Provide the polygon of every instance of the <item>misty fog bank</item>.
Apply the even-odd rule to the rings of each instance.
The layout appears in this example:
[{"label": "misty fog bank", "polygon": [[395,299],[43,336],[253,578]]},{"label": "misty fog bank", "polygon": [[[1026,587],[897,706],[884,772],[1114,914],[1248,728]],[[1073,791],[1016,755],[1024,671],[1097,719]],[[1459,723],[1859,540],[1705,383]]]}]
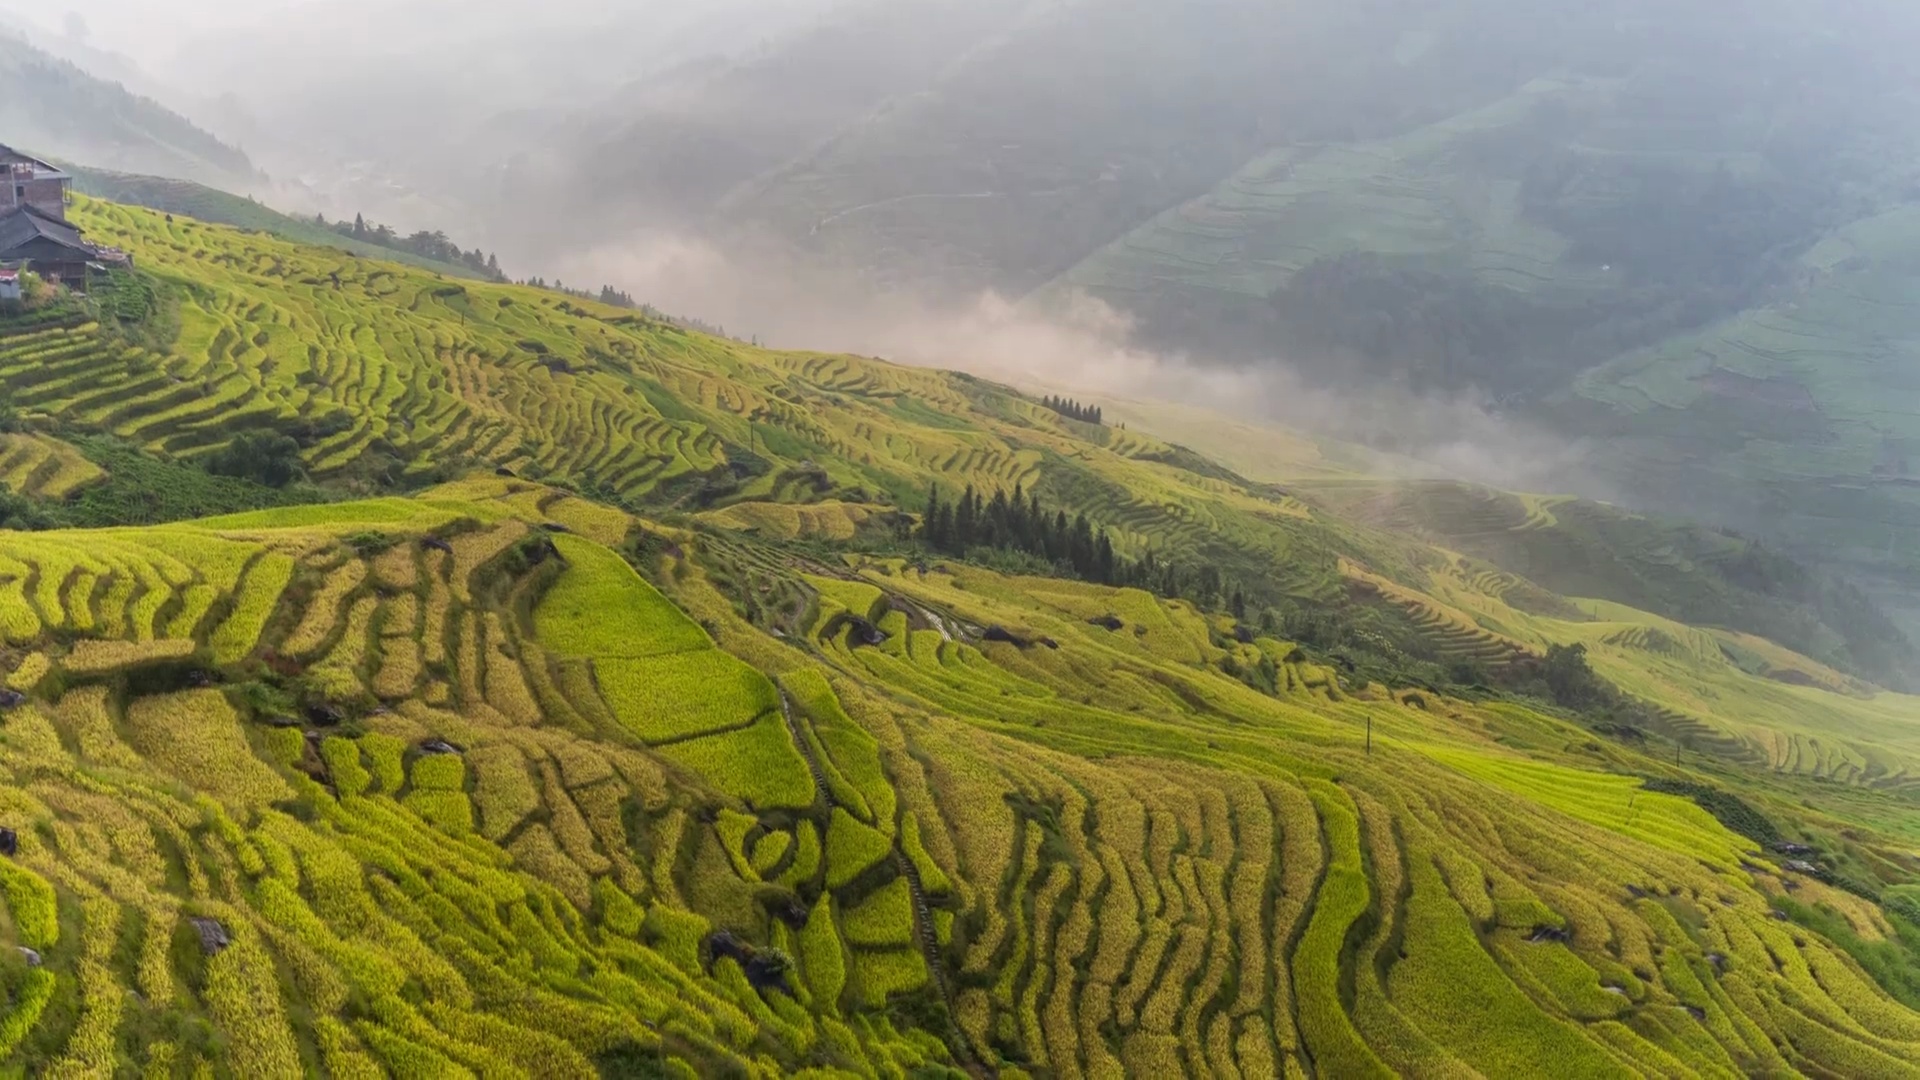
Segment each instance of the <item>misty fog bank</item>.
[{"label": "misty fog bank", "polygon": [[570,284],[609,283],[658,309],[723,327],[730,335],[780,349],[852,353],[912,365],[962,371],[1025,389],[1074,393],[1086,398],[1183,404],[1261,426],[1283,428],[1368,449],[1367,466],[1391,475],[1463,479],[1513,490],[1568,493],[1606,500],[1618,497],[1611,484],[1587,465],[1590,447],[1518,417],[1503,415],[1482,395],[1417,393],[1400,383],[1378,383],[1363,392],[1332,389],[1301,377],[1285,356],[1250,366],[1200,354],[1156,350],[1141,345],[1133,318],[1098,299],[1077,293],[1055,302],[1017,302],[993,292],[938,298],[902,289],[886,292],[797,261],[776,245],[743,242],[729,251],[706,239],[654,231],[568,259],[556,270]]},{"label": "misty fog bank", "polygon": [[1282,7],[1253,0],[560,0],[532,7],[490,0],[0,0],[40,46],[160,99],[248,153],[276,182],[256,194],[281,210],[445,232],[461,246],[496,252],[507,274],[617,291],[777,346],[845,350],[1107,396],[1177,400],[1405,453],[1430,467],[1505,486],[1612,494],[1539,406],[1591,366],[1787,296],[1801,278],[1798,256],[1834,225],[1899,202],[1919,177],[1910,49],[1920,15],[1890,0],[1848,0],[1816,9],[1788,0],[1724,6],[1637,0],[1310,0]]}]

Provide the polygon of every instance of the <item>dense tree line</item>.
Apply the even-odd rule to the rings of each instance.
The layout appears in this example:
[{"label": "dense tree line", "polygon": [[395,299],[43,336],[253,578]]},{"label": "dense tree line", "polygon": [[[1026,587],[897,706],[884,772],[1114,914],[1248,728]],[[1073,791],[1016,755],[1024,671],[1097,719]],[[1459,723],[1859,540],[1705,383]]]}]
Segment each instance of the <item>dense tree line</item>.
[{"label": "dense tree line", "polygon": [[1030,495],[1017,485],[1011,497],[1004,489],[984,498],[970,485],[956,501],[944,501],[937,487],[932,491],[917,537],[929,550],[959,558],[980,552],[1015,552],[1052,565],[1057,573],[1097,584],[1144,589],[1170,599],[1186,599],[1205,609],[1230,611],[1238,618],[1246,618],[1247,602],[1244,591],[1209,563],[1192,568],[1162,560],[1150,551],[1138,560],[1118,555],[1106,528],[1094,524],[1083,511],[1070,517],[1064,509],[1045,508],[1037,494]]},{"label": "dense tree line", "polygon": [[508,280],[494,255],[477,248],[465,251],[442,231],[420,231],[404,236],[385,224],[370,225],[357,213],[353,221],[327,222],[324,215],[316,215],[315,223],[354,240],[393,250],[405,252],[419,257],[466,267],[494,281],[503,282]]},{"label": "dense tree line", "polygon": [[1052,395],[1048,395],[1042,399],[1043,406],[1067,418],[1096,425],[1104,424],[1101,407],[1084,405],[1074,400]]}]

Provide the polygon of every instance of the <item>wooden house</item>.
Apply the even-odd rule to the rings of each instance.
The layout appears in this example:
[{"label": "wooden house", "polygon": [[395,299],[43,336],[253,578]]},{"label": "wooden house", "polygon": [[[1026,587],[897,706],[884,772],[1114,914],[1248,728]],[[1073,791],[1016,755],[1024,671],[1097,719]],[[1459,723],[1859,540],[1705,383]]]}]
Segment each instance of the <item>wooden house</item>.
[{"label": "wooden house", "polygon": [[68,221],[67,207],[73,176],[51,163],[0,144],[0,212],[0,266],[25,267],[46,278],[84,291],[91,267],[131,265],[130,257],[116,249],[104,249],[85,241],[82,231]]},{"label": "wooden house", "polygon": [[71,175],[47,162],[0,144],[0,170],[8,179],[0,191],[0,214],[7,214],[25,207],[31,207],[56,220],[64,222],[67,216],[67,202],[72,183]]}]

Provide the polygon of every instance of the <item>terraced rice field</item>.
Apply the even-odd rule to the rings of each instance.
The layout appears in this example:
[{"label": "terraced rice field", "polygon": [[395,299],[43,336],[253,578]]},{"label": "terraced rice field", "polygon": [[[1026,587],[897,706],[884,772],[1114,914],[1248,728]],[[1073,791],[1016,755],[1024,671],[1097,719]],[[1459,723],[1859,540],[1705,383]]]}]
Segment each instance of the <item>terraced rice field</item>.
[{"label": "terraced rice field", "polygon": [[133,441],[154,453],[192,459],[214,452],[240,432],[271,427],[298,439],[306,471],[323,482],[368,471],[417,475],[475,460],[528,478],[561,481],[604,502],[694,504],[717,525],[782,538],[887,535],[899,511],[919,508],[930,489],[1035,492],[1112,530],[1125,550],[1179,551],[1228,544],[1248,561],[1329,582],[1333,560],[1302,548],[1323,546],[1306,506],[1218,470],[1197,471],[1162,441],[1073,423],[1013,393],[966,377],[851,357],[770,352],[679,331],[624,311],[532,290],[443,279],[421,271],[109,203],[81,200],[74,214],[99,239],[126,247],[178,300],[181,332],[164,351],[132,345],[76,314],[50,313],[0,334],[0,384],[21,407]]},{"label": "terraced rice field", "polygon": [[[1529,1076],[1569,1066],[1596,1075],[1798,1067],[1764,1031],[1807,1030],[1753,1005],[1785,986],[1767,941],[1786,941],[1767,910],[1750,847],[1686,800],[1637,793],[1637,781],[1580,768],[1531,764],[1467,735],[1486,722],[1462,707],[1436,717],[1420,707],[1332,698],[1310,687],[1277,700],[1209,683],[1133,634],[1103,630],[1034,595],[1081,593],[1082,609],[1124,607],[1103,589],[1014,581],[962,568],[927,573],[877,563],[864,576],[899,602],[944,612],[963,625],[1015,625],[1060,647],[946,641],[933,631],[906,631],[873,649],[826,641],[827,657],[851,677],[890,687],[902,704],[881,744],[913,780],[896,783],[918,822],[930,852],[953,851],[956,1013],[971,1042],[1060,1075],[1417,1073],[1438,1068]],[[1887,1043],[1853,1060],[1885,1066],[1913,1048]],[[1685,927],[1668,913],[1673,901],[1708,914]],[[1364,752],[1361,720],[1372,715],[1377,752]],[[1727,959],[1734,941],[1751,941],[1745,961]]]},{"label": "terraced rice field", "polygon": [[[22,330],[0,375],[59,416],[93,415],[168,454],[216,448],[241,416],[334,429],[305,450],[322,476],[389,448],[422,463],[472,454],[489,468],[416,494],[128,530],[0,535],[0,658],[0,822],[18,846],[0,857],[0,1071],[96,1075],[1042,1077],[1472,1075],[1920,1075],[1920,1012],[1877,983],[1836,938],[1775,916],[1782,897],[1823,908],[1864,940],[1887,941],[1894,914],[1798,870],[1687,798],[1645,789],[1645,779],[1741,784],[1766,813],[1849,830],[1848,856],[1893,880],[1920,871],[1898,818],[1919,751],[1914,703],[1836,680],[1778,646],[1669,622],[1616,604],[1556,598],[1511,571],[1376,534],[1142,439],[1085,438],[998,387],[870,360],[752,351],[512,289],[448,283],[223,230],[90,203],[82,213],[190,292],[176,348],[103,361],[107,338],[84,324]],[[1466,701],[1358,682],[1245,622],[1151,594],[863,551],[840,531],[854,505],[899,514],[933,481],[1040,492],[1113,528],[1123,547],[1268,564],[1303,601],[1366,587],[1466,658],[1522,664],[1551,643],[1587,643],[1597,669],[1701,735],[1685,762],[1509,700]],[[698,514],[632,516],[606,499],[679,501],[684,477],[712,497]],[[1802,774],[1823,776],[1831,809],[1801,807]],[[1521,504],[1512,527],[1537,531],[1558,506]],[[126,386],[104,402],[64,364]],[[776,591],[805,601],[776,619],[755,598]],[[587,496],[494,472],[565,477]]]},{"label": "terraced rice field", "polygon": [[13,493],[53,499],[64,499],[81,489],[104,478],[105,474],[101,468],[85,458],[76,448],[47,436],[28,434],[0,434],[0,484]]},{"label": "terraced rice field", "polygon": [[[874,648],[834,635],[781,642],[747,626],[704,585],[699,541],[689,533],[657,569],[667,595],[595,541],[533,528],[563,502],[521,482],[479,480],[401,499],[138,530],[0,537],[13,577],[14,684],[28,695],[0,721],[0,819],[17,833],[0,933],[41,960],[5,968],[10,1056],[109,1070],[137,1045],[185,1070],[217,1062],[245,1076],[376,1070],[588,1076],[618,1060],[775,1076],[804,1068],[983,1064],[1053,1076],[1359,1074],[1448,1068],[1520,1076],[1570,1064],[1591,1074],[1788,1070],[1902,1076],[1920,1048],[1920,1021],[1857,974],[1831,945],[1772,920],[1766,898],[1795,880],[1687,800],[1642,792],[1632,777],[1501,749],[1498,716],[1458,702],[1436,711],[1299,669],[1278,697],[1252,692],[1213,666],[1229,648],[1192,609],[1117,590],[883,561],[812,581],[824,602],[877,617],[891,636]],[[706,936],[721,927],[793,959],[784,990],[760,991]],[[711,695],[683,701],[670,674],[638,668],[632,696],[608,685],[621,663],[702,666]],[[906,998],[952,1020],[951,1037],[890,1023],[887,1008]],[[345,725],[248,687],[296,686],[357,718]],[[965,628],[1004,624],[1052,645],[988,642]],[[752,666],[716,646],[697,618],[728,642],[757,638]],[[1124,613],[1120,631],[1086,622],[1094,611]],[[229,944],[202,948],[208,919]],[[373,523],[389,544],[363,551]]]},{"label": "terraced rice field", "polygon": [[1360,250],[1396,257],[1455,258],[1490,284],[1522,292],[1596,292],[1604,287],[1604,273],[1573,258],[1569,240],[1523,215],[1519,180],[1499,167],[1482,168],[1460,147],[1526,126],[1542,110],[1577,106],[1595,87],[1578,80],[1540,79],[1481,108],[1387,138],[1364,142],[1283,146],[1248,163],[1210,192],[1153,218],[1068,271],[1050,290],[1082,289],[1126,307],[1137,300],[1174,296],[1214,310],[1226,299],[1259,303],[1314,260]]}]

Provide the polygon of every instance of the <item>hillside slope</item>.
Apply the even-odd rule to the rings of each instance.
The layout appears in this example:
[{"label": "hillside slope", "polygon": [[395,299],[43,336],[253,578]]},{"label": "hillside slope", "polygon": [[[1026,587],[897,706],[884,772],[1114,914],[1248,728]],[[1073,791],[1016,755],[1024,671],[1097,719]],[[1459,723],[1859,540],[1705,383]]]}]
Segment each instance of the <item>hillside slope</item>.
[{"label": "hillside slope", "polygon": [[10,35],[0,34],[0,139],[25,151],[124,171],[187,178],[211,184],[244,185],[253,178],[254,168],[243,152],[226,144],[155,101],[135,95],[117,83],[101,80]]},{"label": "hillside slope", "polygon": [[[1234,643],[1217,621],[1139,593],[881,561],[851,580],[764,561],[724,537],[655,531],[647,566],[743,665],[596,540],[620,544],[636,523],[559,492],[491,477],[401,500],[261,514],[136,532],[1,537],[0,549],[47,586],[6,599],[8,639],[27,647],[10,681],[30,693],[0,729],[18,852],[7,860],[5,936],[37,961],[0,966],[12,1018],[3,1050],[34,1062],[111,1068],[132,1045],[184,1070],[219,1061],[245,1075],[480,1069],[511,1075],[589,1075],[680,1060],[700,1075],[996,1062],[1054,1074],[1314,1070],[1329,1076],[1421,1068],[1437,1056],[1493,1074],[1573,1062],[1597,1073],[1671,1075],[1676,1065],[1906,1075],[1920,1014],[1894,1003],[1824,938],[1770,919],[1770,895],[1824,908],[1856,935],[1886,933],[1889,915],[1768,860],[1685,798],[1639,791],[1634,770],[1668,771],[1628,750],[1582,750],[1579,730],[1541,715],[1342,688],[1334,672],[1287,660],[1279,689],[1261,694],[1218,670],[1234,654],[1286,655],[1283,642]],[[807,589],[782,641],[740,619],[727,594],[740,576]],[[989,623],[1049,636],[1045,647],[978,638]],[[884,644],[856,645],[848,616],[876,618]],[[1120,612],[1121,632],[1088,625],[1088,612]]]},{"label": "hillside slope", "polygon": [[476,279],[483,276],[470,267],[419,256],[412,253],[370,243],[360,243],[325,226],[273,210],[251,198],[245,198],[193,181],[118,172],[72,165],[76,192],[97,198],[195,218],[203,222],[227,225],[247,231],[262,231],[294,243],[335,248],[462,279]]},{"label": "hillside slope", "polygon": [[[1649,510],[1686,514],[1755,534],[1887,595],[1909,635],[1920,630],[1920,534],[1915,531],[1912,394],[1904,392],[1919,326],[1909,303],[1920,136],[1909,104],[1920,89],[1900,49],[1917,29],[1911,9],[1882,0],[1851,0],[1838,15],[1770,0],[1729,21],[1717,9],[1610,0],[1604,3],[1296,4],[1129,2],[987,7],[918,82],[855,65],[854,92],[770,140],[753,124],[769,83],[794,88],[788,110],[813,100],[794,71],[822,67],[819,38],[776,38],[752,64],[691,69],[675,91],[632,103],[633,135],[691,148],[622,172],[635,143],[587,124],[591,179],[675,171],[676,198],[648,199],[679,227],[778,245],[811,274],[856,278],[864,295],[892,290],[947,299],[985,289],[1027,298],[1036,311],[1088,293],[1134,317],[1142,343],[1190,357],[1287,368],[1360,395],[1384,381],[1444,397],[1469,396],[1595,444],[1591,484]],[[853,4],[831,40],[902,30]]]},{"label": "hillside slope", "polygon": [[[0,327],[0,383],[35,421],[193,459],[250,430],[290,432],[314,475],[335,484],[429,484],[410,493],[137,529],[0,535],[0,627],[10,694],[0,712],[1,943],[0,958],[0,1064],[108,1072],[141,1061],[171,1075],[804,1075],[1377,1075],[1470,1069],[1480,1073],[1920,1075],[1913,885],[1920,882],[1920,707],[1754,635],[1690,627],[1605,600],[1557,596],[1511,572],[1235,474],[1166,442],[1066,419],[1001,386],[859,358],[779,353],[711,339],[535,290],[462,283],[149,211],[85,201],[88,227],[130,247],[179,326],[103,327],[72,306]],[[986,549],[947,559],[906,538],[933,484],[1030,495],[1107,527],[1116,548],[1226,575],[1182,598],[1091,583]],[[1403,671],[1527,676],[1572,644],[1648,709],[1649,727],[1610,731],[1520,693],[1375,681],[1357,664],[1405,648]],[[1287,637],[1331,617],[1366,619],[1341,645]]]}]

